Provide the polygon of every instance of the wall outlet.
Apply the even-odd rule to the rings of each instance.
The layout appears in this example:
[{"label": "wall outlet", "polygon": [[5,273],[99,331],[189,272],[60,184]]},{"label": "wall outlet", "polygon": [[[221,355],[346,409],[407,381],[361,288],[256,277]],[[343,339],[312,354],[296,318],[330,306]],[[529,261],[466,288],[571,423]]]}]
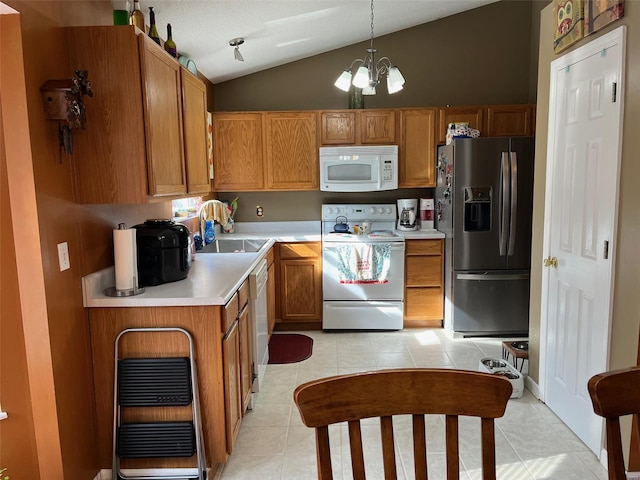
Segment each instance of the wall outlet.
[{"label": "wall outlet", "polygon": [[256,214],[258,217],[262,217],[264,214],[264,210],[262,206],[257,206],[256,209]]},{"label": "wall outlet", "polygon": [[58,251],[59,262],[60,272],[65,270],[70,269],[70,262],[69,258],[68,245],[66,241],[57,245]]}]

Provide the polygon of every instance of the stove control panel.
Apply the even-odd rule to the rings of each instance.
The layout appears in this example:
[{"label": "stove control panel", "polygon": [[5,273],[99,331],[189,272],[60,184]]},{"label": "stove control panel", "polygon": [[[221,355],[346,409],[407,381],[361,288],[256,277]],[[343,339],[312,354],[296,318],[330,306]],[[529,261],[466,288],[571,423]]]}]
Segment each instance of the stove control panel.
[{"label": "stove control panel", "polygon": [[350,222],[366,220],[373,221],[395,221],[397,217],[396,208],[396,204],[351,204],[347,205],[341,204],[326,204],[322,206],[322,221],[329,221],[335,220],[337,216],[346,216]]}]

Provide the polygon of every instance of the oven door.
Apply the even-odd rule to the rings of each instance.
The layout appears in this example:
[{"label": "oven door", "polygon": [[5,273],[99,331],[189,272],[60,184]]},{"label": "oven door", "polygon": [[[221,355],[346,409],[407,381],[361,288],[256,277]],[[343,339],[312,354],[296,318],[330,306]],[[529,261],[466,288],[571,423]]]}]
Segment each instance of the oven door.
[{"label": "oven door", "polygon": [[322,247],[323,275],[323,300],[367,301],[376,300],[391,300],[402,301],[404,294],[404,256],[405,246],[404,242],[390,242],[390,254],[389,267],[385,277],[385,283],[346,283],[340,268],[344,269],[344,263],[341,259],[341,253],[345,253],[343,249],[354,248],[361,243],[324,242]]}]

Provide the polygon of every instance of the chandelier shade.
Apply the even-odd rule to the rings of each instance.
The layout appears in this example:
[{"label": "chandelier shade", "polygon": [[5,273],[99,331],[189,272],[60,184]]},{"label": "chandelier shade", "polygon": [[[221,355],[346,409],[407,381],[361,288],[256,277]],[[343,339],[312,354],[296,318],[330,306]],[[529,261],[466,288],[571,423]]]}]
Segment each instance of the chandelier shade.
[{"label": "chandelier shade", "polygon": [[[363,95],[376,95],[376,87],[380,82],[382,76],[387,75],[387,89],[389,94],[393,94],[402,90],[405,83],[405,80],[398,67],[392,63],[388,57],[382,57],[376,61],[375,55],[377,52],[373,45],[374,37],[374,5],[373,0],[371,0],[371,25],[370,48],[367,49],[367,55],[363,58],[355,59],[348,68],[343,71],[333,84],[338,88],[346,92],[349,91],[351,84],[355,87],[363,89]],[[353,73],[353,68],[358,65],[355,75]]]}]

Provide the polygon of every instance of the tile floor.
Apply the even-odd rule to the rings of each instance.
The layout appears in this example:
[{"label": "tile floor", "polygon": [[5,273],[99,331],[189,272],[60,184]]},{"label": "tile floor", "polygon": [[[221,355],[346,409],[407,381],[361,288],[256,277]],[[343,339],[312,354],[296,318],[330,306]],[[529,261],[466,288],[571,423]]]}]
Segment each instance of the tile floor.
[{"label": "tile floor", "polygon": [[[314,338],[312,357],[300,363],[268,366],[262,389],[256,396],[253,409],[246,414],[233,452],[228,462],[216,476],[221,480],[297,480],[316,479],[315,443],[313,430],[303,425],[292,399],[293,390],[297,385],[316,378],[359,371],[400,367],[445,367],[477,370],[480,359],[486,357],[501,358],[501,339],[451,339],[440,329],[412,329],[398,332],[327,333],[319,332],[301,332]],[[592,452],[541,402],[526,390],[523,398],[510,400],[505,415],[496,422],[496,453],[499,479],[510,480],[553,479],[564,480],[606,479],[606,472]],[[479,441],[479,422],[469,418],[460,418],[461,479],[481,479]],[[394,418],[399,479],[413,479],[410,418]],[[445,479],[444,420],[432,415],[427,421],[437,432],[429,444],[429,479]],[[348,438],[345,426],[330,427],[335,479],[351,479]],[[383,478],[379,453],[374,448],[380,448],[375,439],[379,432],[376,422],[362,423],[368,479]]]}]

